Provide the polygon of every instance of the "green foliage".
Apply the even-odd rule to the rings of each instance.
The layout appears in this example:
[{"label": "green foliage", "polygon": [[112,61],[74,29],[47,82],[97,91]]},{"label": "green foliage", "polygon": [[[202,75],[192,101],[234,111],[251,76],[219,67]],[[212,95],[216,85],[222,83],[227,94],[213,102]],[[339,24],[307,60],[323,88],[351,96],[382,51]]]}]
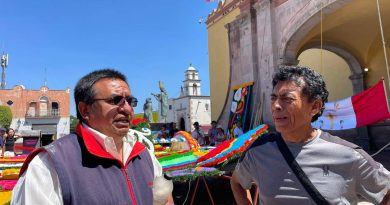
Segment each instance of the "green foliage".
[{"label": "green foliage", "polygon": [[9,128],[10,125],[12,121],[12,114],[11,109],[7,106],[0,106],[0,127]]},{"label": "green foliage", "polygon": [[78,120],[75,116],[71,115],[70,118],[70,131],[71,133],[75,132],[76,127],[78,123]]}]

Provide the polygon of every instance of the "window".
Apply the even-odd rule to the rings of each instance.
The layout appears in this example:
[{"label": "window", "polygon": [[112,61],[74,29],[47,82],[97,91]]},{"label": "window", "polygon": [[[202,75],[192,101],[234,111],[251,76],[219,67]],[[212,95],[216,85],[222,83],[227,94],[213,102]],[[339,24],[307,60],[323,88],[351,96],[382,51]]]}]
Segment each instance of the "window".
[{"label": "window", "polygon": [[37,103],[35,102],[30,102],[28,107],[27,116],[31,117],[35,117],[36,113],[36,111]]},{"label": "window", "polygon": [[172,105],[169,105],[169,110],[172,110]]},{"label": "window", "polygon": [[39,116],[48,116],[48,98],[45,96],[44,96],[40,98],[39,103]]},{"label": "window", "polygon": [[52,116],[59,116],[59,104],[56,102],[52,102],[52,106],[51,113]]},{"label": "window", "polygon": [[193,95],[197,96],[198,94],[198,93],[197,90],[198,92],[197,85],[197,84],[193,84]]},{"label": "window", "polygon": [[208,110],[209,110],[209,104],[207,102],[205,105],[205,109]]}]

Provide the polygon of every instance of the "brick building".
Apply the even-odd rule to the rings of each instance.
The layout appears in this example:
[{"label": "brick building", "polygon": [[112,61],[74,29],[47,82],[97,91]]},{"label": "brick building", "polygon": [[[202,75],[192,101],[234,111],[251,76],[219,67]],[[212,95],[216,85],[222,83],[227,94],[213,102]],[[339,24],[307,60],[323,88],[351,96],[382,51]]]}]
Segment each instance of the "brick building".
[{"label": "brick building", "polygon": [[10,127],[13,128],[19,132],[30,130],[40,130],[42,140],[42,144],[47,144],[49,141],[57,139],[69,133],[70,127],[70,89],[62,90],[49,90],[48,86],[43,86],[38,90],[28,90],[22,85],[18,85],[10,89],[0,90],[0,105],[5,105],[10,107],[12,112],[13,118]]}]

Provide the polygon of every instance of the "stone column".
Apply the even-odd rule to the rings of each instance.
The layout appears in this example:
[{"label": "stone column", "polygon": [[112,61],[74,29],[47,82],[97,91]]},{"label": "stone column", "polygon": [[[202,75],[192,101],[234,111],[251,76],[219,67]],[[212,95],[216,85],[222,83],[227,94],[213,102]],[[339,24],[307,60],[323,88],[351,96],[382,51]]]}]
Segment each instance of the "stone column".
[{"label": "stone column", "polygon": [[262,0],[254,4],[253,7],[256,11],[256,15],[257,41],[257,58],[258,65],[257,69],[254,73],[254,79],[253,110],[253,114],[255,117],[251,125],[255,126],[261,123],[265,123],[272,126],[273,122],[271,112],[271,104],[269,96],[272,94],[272,77],[278,60],[276,46],[274,31],[274,14],[272,1],[268,0]]},{"label": "stone column", "polygon": [[349,76],[349,78],[352,82],[353,88],[353,93],[356,94],[361,92],[364,91],[364,84],[363,80],[364,74],[362,73],[353,73],[353,74]]},{"label": "stone column", "polygon": [[[257,55],[256,40],[256,24],[254,24],[255,18],[255,11],[251,6],[251,1],[248,0],[240,6],[241,11],[240,15],[237,16],[235,20],[227,24],[226,27],[228,31],[229,44],[230,60],[230,72],[229,95],[226,100],[227,100],[222,116],[219,118],[222,124],[227,124],[228,122],[232,98],[233,98],[231,89],[235,86],[254,81],[254,72],[258,70],[257,67]],[[249,110],[249,116],[252,117],[253,116],[251,107]],[[252,100],[253,103],[253,97]]]}]

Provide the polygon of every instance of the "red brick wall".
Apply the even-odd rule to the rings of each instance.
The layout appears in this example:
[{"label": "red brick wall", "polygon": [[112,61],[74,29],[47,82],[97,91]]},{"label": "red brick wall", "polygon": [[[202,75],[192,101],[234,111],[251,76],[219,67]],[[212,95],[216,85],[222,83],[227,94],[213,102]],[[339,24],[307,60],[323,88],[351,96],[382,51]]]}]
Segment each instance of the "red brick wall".
[{"label": "red brick wall", "polygon": [[20,86],[16,86],[11,89],[0,90],[0,105],[6,105],[10,99],[13,103],[11,107],[13,118],[24,118],[27,112],[30,102],[35,102],[39,103],[40,97],[45,96],[49,99],[49,110],[52,102],[57,102],[59,106],[59,117],[70,117],[70,89],[62,90],[50,90],[44,86],[39,90],[27,90]]}]

